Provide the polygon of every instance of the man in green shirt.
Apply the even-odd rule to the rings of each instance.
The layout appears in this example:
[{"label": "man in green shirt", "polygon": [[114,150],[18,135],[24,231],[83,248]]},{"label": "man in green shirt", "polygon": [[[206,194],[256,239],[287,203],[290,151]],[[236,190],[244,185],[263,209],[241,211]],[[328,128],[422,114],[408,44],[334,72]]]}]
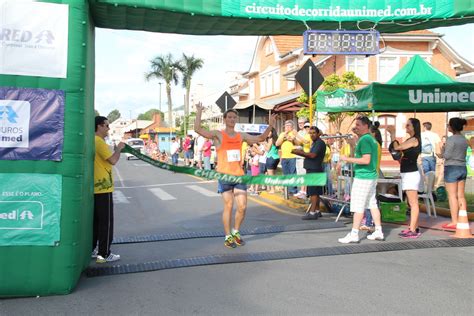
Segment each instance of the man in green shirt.
[{"label": "man in green shirt", "polygon": [[359,242],[359,228],[364,215],[364,210],[369,208],[375,224],[375,232],[366,237],[370,240],[384,240],[384,236],[382,230],[380,212],[377,205],[376,196],[376,189],[378,174],[377,164],[379,148],[376,141],[369,132],[371,124],[370,120],[365,116],[361,116],[355,119],[355,126],[353,130],[359,137],[355,150],[354,157],[341,156],[339,160],[354,164],[354,179],[351,192],[351,198],[350,211],[354,213],[352,230],[343,238],[337,239],[341,243],[355,243]]}]

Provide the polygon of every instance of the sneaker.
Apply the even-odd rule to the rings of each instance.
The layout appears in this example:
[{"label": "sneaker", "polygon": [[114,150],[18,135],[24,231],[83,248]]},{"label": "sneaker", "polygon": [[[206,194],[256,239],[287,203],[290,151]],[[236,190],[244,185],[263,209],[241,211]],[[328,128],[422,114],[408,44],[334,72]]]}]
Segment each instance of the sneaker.
[{"label": "sneaker", "polygon": [[[409,227],[408,229],[405,229],[401,231],[398,235],[400,236],[405,235],[409,232],[410,232],[410,231]],[[416,228],[415,232],[418,233],[420,233],[420,229],[418,228]]]},{"label": "sneaker", "polygon": [[376,240],[383,241],[384,239],[384,235],[382,231],[377,231],[376,229],[376,231],[369,235],[367,237],[368,240]]},{"label": "sneaker", "polygon": [[419,232],[415,232],[409,231],[404,234],[399,234],[400,237],[406,239],[415,239],[420,237],[421,235],[421,233]]},{"label": "sneaker", "polygon": [[301,192],[301,191],[293,195],[295,197],[301,199],[305,199],[306,197],[306,192]]},{"label": "sneaker", "polygon": [[353,235],[350,233],[349,233],[343,238],[339,238],[338,241],[340,243],[346,244],[351,243],[357,243],[359,242],[359,238],[358,235]]},{"label": "sneaker", "polygon": [[240,232],[236,232],[232,234],[232,236],[236,245],[238,246],[242,246],[245,245],[245,241],[243,241],[242,237],[241,239],[241,235]]},{"label": "sneaker", "polygon": [[320,214],[322,213],[318,212],[314,213],[316,214],[312,214],[308,212],[308,213],[301,217],[302,220],[317,220],[320,216],[321,218]]},{"label": "sneaker", "polygon": [[102,257],[101,255],[97,255],[96,263],[101,263],[112,262],[120,260],[120,255],[114,254],[112,253],[111,252],[107,258]]},{"label": "sneaker", "polygon": [[228,248],[235,248],[237,247],[237,243],[236,245],[234,238],[231,236],[227,238],[224,243],[224,246]]},{"label": "sneaker", "polygon": [[96,248],[92,251],[91,256],[91,258],[95,259],[96,257],[97,259],[98,253],[98,249]]}]

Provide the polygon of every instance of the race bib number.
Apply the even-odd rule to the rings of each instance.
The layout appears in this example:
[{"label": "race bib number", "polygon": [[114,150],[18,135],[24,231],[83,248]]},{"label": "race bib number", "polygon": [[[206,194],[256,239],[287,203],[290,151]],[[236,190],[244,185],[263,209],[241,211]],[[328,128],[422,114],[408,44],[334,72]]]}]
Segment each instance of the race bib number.
[{"label": "race bib number", "polygon": [[227,161],[229,162],[233,162],[240,161],[240,150],[227,150]]}]

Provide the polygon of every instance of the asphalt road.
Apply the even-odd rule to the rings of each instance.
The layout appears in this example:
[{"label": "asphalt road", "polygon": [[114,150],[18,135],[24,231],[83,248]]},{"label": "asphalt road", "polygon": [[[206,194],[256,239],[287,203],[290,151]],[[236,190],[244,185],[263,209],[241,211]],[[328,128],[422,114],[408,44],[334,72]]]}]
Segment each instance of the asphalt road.
[{"label": "asphalt road", "polygon": [[[295,259],[204,266],[90,278],[83,276],[72,293],[64,296],[6,299],[0,300],[0,315],[222,315],[226,314],[241,315],[474,315],[473,299],[474,279],[472,271],[474,260],[474,247],[443,248],[314,257]],[[216,183],[157,169],[137,160],[122,159],[115,170],[116,194],[115,237],[166,233],[214,231],[221,230],[221,198],[216,193]],[[121,263],[171,258],[186,258],[203,255],[256,252],[323,247],[338,247],[337,238],[345,235],[350,227],[333,229],[291,232],[245,236],[248,245],[231,250],[223,247],[223,238],[204,238],[117,245],[112,250],[122,255]],[[270,205],[258,198],[250,198],[245,227],[302,224],[300,218],[281,205]],[[400,241],[397,235],[401,228],[394,226],[385,226],[386,242]],[[435,231],[425,231],[423,240],[434,240],[447,237],[446,233]],[[374,243],[363,239],[361,245]],[[321,220],[329,222],[333,220],[326,216]]]}]

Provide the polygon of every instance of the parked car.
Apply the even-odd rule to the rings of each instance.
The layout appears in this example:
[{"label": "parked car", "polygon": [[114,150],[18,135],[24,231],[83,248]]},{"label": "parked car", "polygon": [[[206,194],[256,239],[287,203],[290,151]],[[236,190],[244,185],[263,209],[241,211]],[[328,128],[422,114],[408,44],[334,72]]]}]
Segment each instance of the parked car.
[{"label": "parked car", "polygon": [[[139,150],[143,155],[145,151],[144,149],[145,147],[144,141],[142,139],[138,138],[131,138],[125,141],[131,147],[137,150]],[[130,160],[130,158],[135,157],[135,156],[129,153],[125,153],[127,160]]]}]

